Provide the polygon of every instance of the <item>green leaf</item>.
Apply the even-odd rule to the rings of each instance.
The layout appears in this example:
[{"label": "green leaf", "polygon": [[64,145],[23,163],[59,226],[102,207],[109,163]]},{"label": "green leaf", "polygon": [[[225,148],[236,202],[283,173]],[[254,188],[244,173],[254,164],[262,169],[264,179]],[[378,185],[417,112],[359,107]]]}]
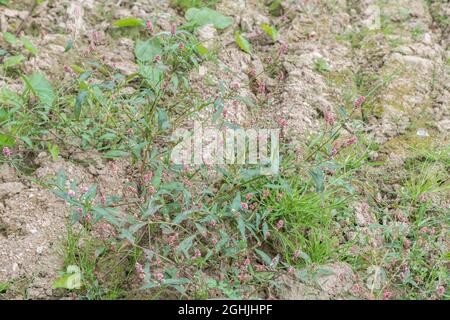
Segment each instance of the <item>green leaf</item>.
[{"label": "green leaf", "polygon": [[163,54],[162,53],[162,48],[160,43],[156,38],[150,40],[144,41],[138,40],[135,47],[135,53],[136,59],[142,62],[154,61],[155,56]]},{"label": "green leaf", "polygon": [[0,95],[0,102],[1,102],[6,105],[10,105],[14,107],[19,108],[23,105],[23,99],[19,96],[13,91],[6,87],[4,87],[1,92]]},{"label": "green leaf", "polygon": [[201,55],[205,55],[209,53],[209,50],[207,48],[200,44],[197,44],[196,49],[197,52]]},{"label": "green leaf", "polygon": [[33,147],[33,143],[31,139],[27,136],[21,136],[20,138],[31,148]]},{"label": "green leaf", "polygon": [[56,161],[59,155],[59,150],[60,152],[58,145],[50,143],[48,143],[48,150],[52,157],[53,161]]},{"label": "green leaf", "polygon": [[21,41],[25,49],[29,51],[31,54],[36,55],[37,53],[37,49],[35,45],[30,41],[28,37],[24,36],[21,39]]},{"label": "green leaf", "polygon": [[3,293],[5,293],[9,288],[10,284],[6,282],[0,282],[0,294]]},{"label": "green leaf", "polygon": [[238,219],[238,227],[241,234],[242,239],[245,241],[247,241],[246,236],[246,231],[245,233],[246,227],[244,221],[241,216]]},{"label": "green leaf", "polygon": [[70,290],[76,289],[80,289],[81,287],[81,273],[79,267],[75,265],[69,265],[64,275],[57,279],[53,284],[53,288],[62,288]]},{"label": "green leaf", "polygon": [[231,209],[235,209],[233,210],[238,211],[241,209],[241,197],[240,192],[238,192],[235,197],[231,205]]},{"label": "green leaf", "polygon": [[246,39],[241,35],[239,31],[236,31],[234,36],[236,44],[238,45],[240,49],[249,54],[251,54],[251,48],[250,44],[247,39]]},{"label": "green leaf", "polygon": [[74,114],[76,120],[79,120],[81,114],[81,110],[83,102],[85,101],[88,95],[88,91],[86,90],[82,90],[78,95],[75,102]]},{"label": "green leaf", "polygon": [[100,218],[105,218],[107,221],[116,226],[120,225],[119,224],[119,222],[117,219],[118,213],[116,209],[111,208],[93,207],[92,209],[98,216],[98,220],[102,219]]},{"label": "green leaf", "polygon": [[55,94],[51,85],[49,81],[42,75],[38,73],[33,73],[30,77],[24,76],[22,77],[27,86],[38,99],[47,107],[51,107],[55,99]]},{"label": "green leaf", "polygon": [[159,128],[162,130],[166,130],[170,128],[170,125],[168,116],[167,112],[163,109],[161,108],[157,108],[157,115]]},{"label": "green leaf", "polygon": [[146,65],[142,65],[139,69],[139,73],[153,88],[153,89],[157,90],[162,82],[163,76],[163,69],[157,66]]},{"label": "green leaf", "polygon": [[306,253],[302,251],[300,251],[300,258],[301,256],[303,260],[304,259],[307,263],[310,263],[312,261],[309,255]]},{"label": "green leaf", "polygon": [[213,24],[216,29],[225,29],[233,23],[233,19],[229,17],[225,16],[218,12],[214,10],[209,8],[204,7],[202,8],[191,8],[186,11],[185,17],[188,22],[192,25],[196,27],[200,27],[209,24]]},{"label": "green leaf", "polygon": [[7,32],[4,32],[3,35],[4,40],[10,44],[14,46],[15,45],[17,44],[17,40],[16,36],[11,33]]},{"label": "green leaf", "polygon": [[128,157],[130,154],[128,152],[120,150],[113,150],[108,152],[102,157],[109,158],[121,158]]},{"label": "green leaf", "polygon": [[141,19],[134,18],[132,17],[128,17],[130,18],[125,18],[118,20],[113,23],[113,26],[121,28],[124,27],[141,27],[145,25],[144,21]]},{"label": "green leaf", "polygon": [[69,39],[66,44],[64,52],[67,52],[73,48],[73,40],[71,39]]},{"label": "green leaf", "polygon": [[183,240],[179,245],[177,249],[177,251],[182,251],[185,255],[185,256],[189,258],[189,255],[188,250],[192,247],[194,238],[197,236],[195,235],[193,235]]},{"label": "green leaf", "polygon": [[316,192],[321,193],[324,191],[324,173],[318,166],[310,171],[310,174],[313,180],[316,190]]},{"label": "green leaf", "polygon": [[9,4],[9,0],[0,0],[0,5],[5,5],[5,6]]},{"label": "green leaf", "polygon": [[174,224],[179,224],[188,218],[195,210],[188,210],[184,212],[183,212],[175,217],[172,222]]},{"label": "green leaf", "polygon": [[18,65],[21,64],[22,61],[26,59],[25,58],[23,55],[18,55],[16,56],[12,56],[5,59],[4,58],[3,64],[5,68],[10,68]]},{"label": "green leaf", "polygon": [[279,36],[278,33],[278,32],[275,27],[268,25],[270,24],[263,23],[261,26],[261,27],[265,33],[271,37],[273,41],[277,41]]},{"label": "green leaf", "polygon": [[281,16],[283,13],[283,8],[281,2],[281,0],[275,0],[269,3],[269,5],[268,10],[271,15],[276,16]]},{"label": "green leaf", "polygon": [[257,249],[255,249],[256,253],[258,253],[258,255],[262,258],[263,262],[267,265],[271,265],[272,264],[272,260],[266,253],[261,250]]},{"label": "green leaf", "polygon": [[213,122],[211,123],[216,123],[217,120],[221,115],[224,109],[224,105],[221,98],[219,96],[214,103],[214,107],[216,108],[216,111],[213,116],[211,121]]}]

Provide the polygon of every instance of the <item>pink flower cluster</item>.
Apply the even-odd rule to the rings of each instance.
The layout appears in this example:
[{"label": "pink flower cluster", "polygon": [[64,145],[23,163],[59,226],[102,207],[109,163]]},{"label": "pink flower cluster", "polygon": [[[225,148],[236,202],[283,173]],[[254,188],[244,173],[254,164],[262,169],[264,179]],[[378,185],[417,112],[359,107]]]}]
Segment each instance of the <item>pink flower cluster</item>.
[{"label": "pink flower cluster", "polygon": [[284,220],[280,219],[277,223],[276,225],[276,229],[279,230],[283,228],[284,224]]},{"label": "pink flower cluster", "polygon": [[139,262],[136,262],[135,266],[136,272],[140,280],[143,280],[145,277],[145,275],[143,267]]},{"label": "pink flower cluster", "polygon": [[149,34],[153,34],[154,30],[154,28],[151,20],[147,20],[146,22],[146,26],[147,30],[151,33]]},{"label": "pink flower cluster", "polygon": [[357,98],[354,103],[354,108],[357,109],[355,108],[360,108],[365,101],[365,97],[363,96],[361,96]]},{"label": "pink flower cluster", "polygon": [[5,157],[11,157],[12,153],[11,149],[10,148],[5,146],[4,148],[3,146],[2,152]]},{"label": "pink flower cluster", "polygon": [[329,111],[325,111],[324,113],[324,117],[327,124],[331,126],[333,126],[334,125],[336,120],[334,115],[333,113]]},{"label": "pink flower cluster", "polygon": [[331,155],[334,156],[342,149],[354,144],[358,141],[358,138],[355,136],[353,136],[344,142],[336,142],[332,150]]}]

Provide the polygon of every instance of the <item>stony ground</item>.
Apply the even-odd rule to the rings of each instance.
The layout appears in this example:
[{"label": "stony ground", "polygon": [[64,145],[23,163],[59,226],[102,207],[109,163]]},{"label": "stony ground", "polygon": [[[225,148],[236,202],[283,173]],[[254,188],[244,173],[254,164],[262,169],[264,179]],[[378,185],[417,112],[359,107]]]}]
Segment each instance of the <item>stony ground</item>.
[{"label": "stony ground", "polygon": [[[240,50],[233,41],[233,30],[219,32],[209,26],[198,29],[198,38],[209,47],[220,47],[219,58],[229,69],[226,73],[219,65],[207,63],[191,75],[193,80],[206,74],[216,78],[226,77],[230,82],[247,83],[252,70],[263,74],[272,96],[264,111],[254,114],[243,105],[226,106],[230,118],[242,123],[264,126],[275,126],[278,119],[287,119],[287,138],[294,143],[308,137],[323,121],[323,112],[335,109],[358,92],[366,92],[379,85],[379,90],[368,98],[364,120],[366,133],[381,147],[372,153],[372,160],[384,164],[369,169],[365,174],[373,180],[372,190],[361,190],[361,194],[376,194],[380,202],[389,203],[399,190],[406,160],[416,156],[410,146],[448,146],[450,127],[450,2],[417,0],[385,1],[369,0],[283,1],[283,15],[272,16],[262,0],[225,0],[216,5],[216,10],[234,18],[234,23],[253,44],[253,54],[249,55]],[[8,298],[58,298],[51,285],[62,265],[61,241],[66,237],[67,207],[40,183],[63,168],[84,185],[96,182],[106,194],[121,193],[120,187],[127,178],[127,163],[118,163],[113,169],[98,156],[82,154],[70,150],[63,151],[56,162],[43,151],[32,160],[33,172],[29,175],[17,172],[6,164],[2,165],[0,175],[0,283],[14,279],[22,283],[19,290],[9,294]],[[124,74],[131,74],[137,67],[134,62],[133,41],[127,34],[113,29],[110,24],[117,19],[131,16],[144,19],[156,14],[160,28],[168,30],[172,21],[183,22],[183,15],[166,1],[138,1],[46,0],[29,16],[29,1],[21,0],[0,8],[0,27],[2,32],[18,30],[30,36],[38,51],[38,55],[25,63],[24,71],[39,70],[49,76],[54,83],[67,81],[64,65],[80,62],[80,55],[73,53],[63,54],[69,35],[76,31],[77,40],[85,49],[96,36],[95,59],[115,66]],[[362,288],[356,297],[370,298],[374,287],[380,286],[380,280],[372,279],[372,291],[366,287],[368,269],[359,270],[344,261],[325,266],[339,272],[322,277],[317,288],[285,278],[286,288],[276,294],[282,298],[345,298],[351,290]],[[263,71],[272,43],[262,35],[259,26],[262,22],[276,25],[280,36],[279,42],[288,45],[279,69],[284,81],[277,81]],[[359,231],[366,232],[372,240],[370,251],[384,245],[378,231],[368,227],[374,218],[355,208]],[[372,4],[382,9],[380,28],[362,32],[362,28],[370,22]],[[444,210],[449,210],[450,197],[444,193],[432,200]],[[20,79],[1,75],[0,84],[20,88]],[[239,89],[244,94],[258,95],[254,88],[243,86]],[[391,227],[402,223],[400,218],[381,223]],[[443,227],[442,245],[448,249],[448,236]],[[387,205],[390,216],[395,216],[397,208]],[[440,170],[448,182],[448,161],[447,167]],[[371,271],[378,268],[374,260]],[[77,7],[82,11],[73,14]]]}]

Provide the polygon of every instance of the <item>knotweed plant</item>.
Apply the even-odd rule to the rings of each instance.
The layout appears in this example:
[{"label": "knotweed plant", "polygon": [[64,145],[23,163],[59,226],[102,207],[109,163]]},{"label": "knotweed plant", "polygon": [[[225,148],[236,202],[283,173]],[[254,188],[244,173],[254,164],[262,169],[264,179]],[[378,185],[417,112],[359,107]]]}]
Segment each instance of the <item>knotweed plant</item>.
[{"label": "knotweed plant", "polygon": [[[157,296],[176,293],[185,296],[211,297],[215,294],[232,298],[255,297],[284,272],[297,275],[306,264],[328,262],[337,251],[342,237],[334,223],[336,218],[344,219],[346,208],[355,192],[350,182],[353,172],[360,167],[366,156],[365,150],[356,137],[358,128],[353,125],[352,114],[365,103],[363,97],[357,99],[349,115],[342,108],[339,117],[329,110],[324,114],[326,122],[322,132],[305,147],[306,153],[299,160],[286,142],[281,148],[281,171],[273,176],[260,175],[258,165],[249,166],[204,164],[195,166],[170,162],[170,152],[178,142],[171,139],[173,131],[201,113],[210,115],[209,122],[217,126],[234,126],[223,118],[226,101],[248,101],[249,97],[241,97],[236,93],[242,84],[218,82],[215,93],[205,99],[202,90],[191,86],[188,73],[207,59],[215,59],[213,53],[204,47],[186,27],[173,24],[169,30],[158,31],[151,20],[144,23],[146,38],[136,40],[135,53],[138,71],[128,76],[118,73],[113,66],[92,61],[90,69],[76,65],[66,66],[65,70],[71,79],[67,87],[61,87],[55,92],[46,78],[39,74],[23,77],[25,88],[21,96],[6,88],[2,90],[1,100],[7,107],[4,118],[2,161],[11,161],[15,148],[28,148],[37,152],[45,147],[56,160],[60,148],[99,151],[113,165],[114,161],[128,159],[131,167],[129,178],[122,195],[104,195],[95,185],[81,189],[77,182],[62,171],[49,184],[71,209],[71,223],[81,230],[95,239],[93,264],[81,268],[83,287],[87,289],[98,288],[98,279],[103,279],[121,267],[134,276],[139,288]],[[253,71],[248,85],[255,88],[256,100],[248,105],[253,106],[266,102],[267,87]],[[284,82],[284,76],[279,61],[288,49],[285,45],[281,46],[267,62],[274,76]],[[115,256],[118,262],[107,268],[95,267],[105,257]],[[359,156],[350,156],[345,151],[355,147],[362,152]],[[277,124],[287,132],[287,119],[278,119]],[[95,54],[95,36],[88,53]],[[87,276],[87,272],[99,272],[97,276]],[[352,133],[344,136],[343,131]]]}]

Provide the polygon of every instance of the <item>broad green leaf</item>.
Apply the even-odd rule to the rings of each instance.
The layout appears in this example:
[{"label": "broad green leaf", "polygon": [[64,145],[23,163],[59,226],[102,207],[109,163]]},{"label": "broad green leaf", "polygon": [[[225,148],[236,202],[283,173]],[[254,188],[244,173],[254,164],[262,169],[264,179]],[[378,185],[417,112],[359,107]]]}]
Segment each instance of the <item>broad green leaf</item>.
[{"label": "broad green leaf", "polygon": [[58,145],[54,144],[48,143],[48,150],[50,154],[52,157],[53,161],[56,161],[59,155],[59,149]]},{"label": "broad green leaf", "polygon": [[250,44],[247,39],[246,39],[241,35],[239,31],[236,31],[234,36],[236,44],[238,45],[240,49],[249,54],[251,54],[251,48]]},{"label": "broad green leaf", "polygon": [[142,62],[154,61],[155,56],[163,54],[162,53],[162,49],[161,45],[157,39],[155,39],[157,38],[145,41],[138,40],[135,47],[135,53],[136,59]]},{"label": "broad green leaf", "polygon": [[118,20],[113,23],[113,26],[121,28],[124,27],[141,27],[145,25],[144,21],[141,19],[134,18],[132,17],[128,17],[130,18],[125,18]]},{"label": "broad green leaf", "polygon": [[183,240],[179,245],[177,249],[177,251],[182,251],[185,255],[185,256],[189,258],[189,255],[188,250],[192,247],[194,238],[197,236],[195,234]]},{"label": "broad green leaf", "polygon": [[239,211],[241,208],[241,197],[240,192],[238,192],[235,197],[231,205],[231,209],[236,210],[234,211]]},{"label": "broad green leaf", "polygon": [[78,74],[81,74],[85,73],[85,70],[81,67],[77,65],[73,64],[70,66],[73,71]]},{"label": "broad green leaf", "polygon": [[17,44],[17,40],[16,36],[11,33],[7,32],[4,32],[3,35],[4,40],[10,44],[14,46],[15,45]]},{"label": "broad green leaf", "polygon": [[4,58],[3,65],[6,68],[10,68],[18,65],[21,64],[22,61],[26,59],[25,58],[23,55],[19,55],[15,56],[12,56],[5,59]]},{"label": "broad green leaf", "polygon": [[218,12],[212,9],[204,7],[205,8],[191,8],[186,11],[185,17],[188,22],[196,27],[200,27],[208,24],[212,24],[217,29],[225,29],[233,23],[233,19],[229,17],[225,16]]},{"label": "broad green leaf", "polygon": [[273,41],[277,41],[278,39],[278,32],[275,27],[268,25],[270,24],[263,23],[261,26],[265,33],[271,37]]},{"label": "broad green leaf", "polygon": [[67,270],[64,275],[57,279],[53,284],[53,288],[62,288],[70,290],[76,289],[80,289],[81,287],[81,272],[78,266],[72,265],[67,266]]},{"label": "broad green leaf", "polygon": [[272,260],[266,253],[261,250],[257,249],[255,249],[256,253],[258,253],[258,255],[262,258],[263,262],[267,265],[271,265],[272,264]]},{"label": "broad green leaf", "polygon": [[238,227],[241,234],[242,239],[245,241],[247,241],[246,238],[246,231],[245,233],[246,228],[243,218],[240,216],[238,219]]},{"label": "broad green leaf", "polygon": [[27,136],[23,136],[19,137],[28,145],[28,147],[32,148],[33,147],[33,143],[31,139]]},{"label": "broad green leaf", "polygon": [[33,73],[30,77],[24,76],[22,77],[27,86],[32,92],[40,101],[43,104],[48,107],[51,107],[55,99],[55,94],[51,85],[49,81],[42,75],[38,73]]},{"label": "broad green leaf", "polygon": [[188,210],[184,212],[183,212],[175,217],[172,222],[174,224],[179,224],[188,218],[195,210]]},{"label": "broad green leaf", "polygon": [[318,166],[310,171],[310,174],[313,180],[316,190],[316,192],[321,193],[324,191],[324,173]]},{"label": "broad green leaf", "polygon": [[157,115],[159,128],[162,130],[166,130],[170,128],[170,125],[168,116],[167,111],[161,108],[157,108]]},{"label": "broad green leaf", "polygon": [[21,39],[21,41],[25,49],[29,51],[31,54],[36,55],[37,53],[37,49],[35,45],[30,41],[28,37],[24,36]]},{"label": "broad green leaf", "polygon": [[281,16],[283,13],[283,8],[281,2],[281,0],[274,0],[269,3],[269,5],[268,10],[271,15],[276,16]]},{"label": "broad green leaf", "polygon": [[162,82],[163,76],[163,69],[157,66],[146,65],[142,65],[139,69],[139,74],[150,84],[153,89],[157,90]]},{"label": "broad green leaf", "polygon": [[116,226],[120,225],[119,224],[119,222],[117,219],[118,212],[115,209],[111,208],[93,207],[92,209],[98,216],[98,220],[102,219],[100,218],[105,218],[107,221]]},{"label": "broad green leaf", "polygon": [[209,53],[209,50],[207,48],[200,44],[199,43],[196,47],[197,52],[202,55],[205,55]]},{"label": "broad green leaf", "polygon": [[82,90],[78,95],[75,102],[74,114],[76,120],[79,120],[81,113],[82,104],[83,104],[86,99],[88,95],[88,91],[86,90]]}]

